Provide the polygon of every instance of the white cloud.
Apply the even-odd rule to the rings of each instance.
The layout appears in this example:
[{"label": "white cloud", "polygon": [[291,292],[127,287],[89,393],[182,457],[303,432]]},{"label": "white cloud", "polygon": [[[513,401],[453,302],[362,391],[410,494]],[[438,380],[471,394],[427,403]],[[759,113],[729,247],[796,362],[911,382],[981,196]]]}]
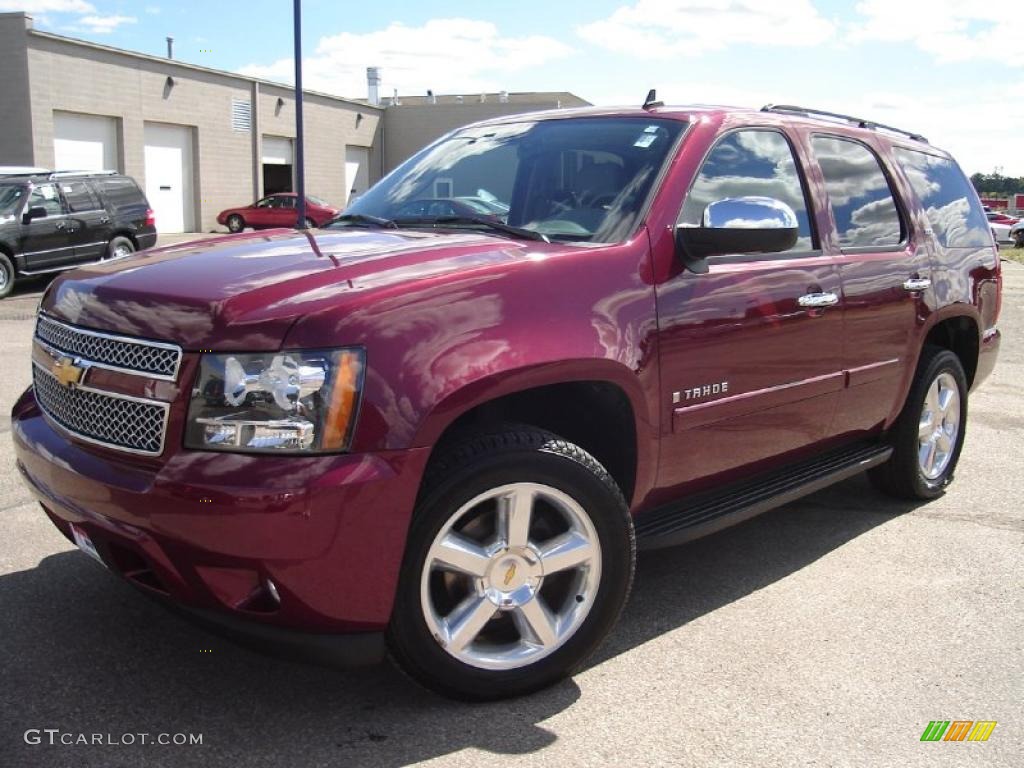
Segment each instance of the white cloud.
[{"label": "white cloud", "polygon": [[954,62],[975,59],[993,59],[1014,66],[1021,66],[1024,62],[1008,53],[1016,50],[1024,33],[1024,16],[997,4],[974,3],[961,0],[864,0],[854,8],[863,20],[851,24],[849,38],[851,42],[879,41],[896,43],[909,42],[943,62]]},{"label": "white cloud", "polygon": [[576,30],[579,35],[595,45],[637,57],[666,59],[684,56],[694,56],[735,45],[792,46],[813,46],[831,38],[835,31],[834,25],[820,15],[809,0],[638,0],[633,4],[619,7],[610,17],[583,25]]},{"label": "white cloud", "polygon": [[[394,22],[385,29],[364,34],[343,33],[322,38],[313,55],[304,58],[303,83],[308,88],[342,95],[362,97],[366,92],[366,66],[381,66],[383,81],[382,95],[389,94],[394,87],[403,95],[421,94],[432,88],[436,93],[493,91],[508,87],[504,74],[533,68],[571,54],[573,49],[555,39],[540,35],[503,37],[494,23],[460,18],[433,19],[416,28]],[[243,74],[284,82],[293,81],[293,60],[288,58],[265,65],[254,64],[241,68]]]},{"label": "white cloud", "polygon": [[96,34],[108,34],[118,27],[127,24],[133,24],[137,22],[137,18],[119,15],[101,16],[91,15],[82,17],[78,21],[87,31]]},{"label": "white cloud", "polygon": [[74,13],[83,14],[96,12],[95,6],[83,0],[0,0],[0,12],[23,11],[31,15],[38,13]]}]

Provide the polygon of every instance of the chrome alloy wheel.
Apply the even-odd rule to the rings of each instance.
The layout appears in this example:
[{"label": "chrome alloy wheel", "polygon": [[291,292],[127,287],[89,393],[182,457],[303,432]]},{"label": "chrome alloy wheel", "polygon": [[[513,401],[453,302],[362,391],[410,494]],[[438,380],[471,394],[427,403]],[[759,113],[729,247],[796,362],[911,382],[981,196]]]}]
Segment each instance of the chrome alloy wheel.
[{"label": "chrome alloy wheel", "polygon": [[8,286],[11,276],[9,275],[5,265],[0,262],[0,293],[2,293]]},{"label": "chrome alloy wheel", "polygon": [[960,430],[961,414],[960,392],[956,381],[950,373],[944,371],[936,377],[927,391],[919,423],[918,438],[919,447],[918,454],[919,466],[925,478],[931,481],[939,478],[947,468],[954,454]]},{"label": "chrome alloy wheel", "polygon": [[114,250],[113,257],[118,259],[127,257],[135,251],[129,246],[121,244],[117,246]]},{"label": "chrome alloy wheel", "polygon": [[421,577],[420,596],[424,618],[432,635],[449,654],[467,665],[490,670],[510,670],[527,666],[555,652],[573,636],[590,612],[596,598],[601,575],[601,550],[597,533],[587,513],[571,496],[550,486],[533,483],[515,483],[487,490],[460,507],[437,534],[428,552]]}]

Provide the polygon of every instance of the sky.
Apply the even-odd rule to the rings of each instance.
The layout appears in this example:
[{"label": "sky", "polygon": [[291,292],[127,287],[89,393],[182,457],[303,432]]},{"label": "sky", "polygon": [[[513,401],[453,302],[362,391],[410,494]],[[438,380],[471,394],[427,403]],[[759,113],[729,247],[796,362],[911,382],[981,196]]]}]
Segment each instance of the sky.
[{"label": "sky", "polygon": [[[845,3],[828,0],[543,0],[424,2],[303,0],[303,58],[305,87],[343,96],[365,97],[365,67],[381,66],[384,94],[465,93],[541,90],[570,91],[597,105],[639,104],[652,86],[665,103],[709,103],[756,107],[769,103],[788,103],[857,115],[917,132],[955,155],[966,171],[1024,176],[1020,137],[1024,129],[1024,57],[1016,50],[1024,36],[1024,15],[1004,6],[957,0],[865,0]],[[175,56],[183,61],[290,83],[293,69],[292,2],[279,0],[0,0],[0,11],[30,11],[38,29],[161,56],[166,52],[165,36],[175,37]]]}]

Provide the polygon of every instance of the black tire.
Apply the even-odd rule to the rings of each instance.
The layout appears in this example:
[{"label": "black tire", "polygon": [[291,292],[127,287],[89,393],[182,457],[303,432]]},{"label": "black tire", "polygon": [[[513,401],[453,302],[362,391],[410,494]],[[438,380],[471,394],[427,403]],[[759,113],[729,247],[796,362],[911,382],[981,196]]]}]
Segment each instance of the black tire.
[{"label": "black tire", "polygon": [[1014,242],[1014,248],[1020,248],[1024,247],[1024,230],[1020,230],[1012,233],[1012,237]]},{"label": "black tire", "polygon": [[0,251],[0,299],[6,298],[12,292],[15,282],[15,270],[12,262],[8,256],[4,253]]},{"label": "black tire", "polygon": [[304,221],[305,221],[305,228],[308,229],[317,228],[316,222],[312,219],[307,217]]},{"label": "black tire", "polygon": [[122,236],[116,236],[108,244],[106,252],[106,258],[113,258],[119,256],[125,256],[136,251],[135,245],[129,238]]},{"label": "black tire", "polygon": [[[876,487],[894,497],[913,500],[932,499],[941,495],[952,480],[962,449],[966,433],[968,409],[968,389],[965,372],[958,357],[950,351],[939,347],[928,346],[923,349],[915,378],[903,409],[891,433],[894,453],[888,462],[870,471],[869,476]],[[958,428],[947,463],[936,477],[928,477],[921,466],[919,433],[926,410],[926,398],[934,383],[943,375],[950,377],[958,389],[959,402],[958,415]]]},{"label": "black tire", "polygon": [[[631,590],[635,561],[635,542],[631,518],[620,490],[606,470],[585,450],[551,433],[526,426],[503,425],[464,440],[431,462],[412,522],[387,639],[394,661],[418,683],[450,697],[474,701],[493,700],[527,694],[545,687],[572,673],[589,657],[616,622]],[[512,483],[538,483],[568,495],[584,510],[595,531],[601,554],[600,576],[588,612],[575,629],[550,654],[515,669],[482,669],[450,654],[430,632],[420,594],[421,579],[432,544],[457,511],[479,495]],[[503,620],[497,609],[483,629]],[[564,604],[571,606],[572,596]]]},{"label": "black tire", "polygon": [[229,231],[233,233],[239,233],[243,231],[245,227],[244,219],[239,214],[231,214],[226,221],[226,225]]}]

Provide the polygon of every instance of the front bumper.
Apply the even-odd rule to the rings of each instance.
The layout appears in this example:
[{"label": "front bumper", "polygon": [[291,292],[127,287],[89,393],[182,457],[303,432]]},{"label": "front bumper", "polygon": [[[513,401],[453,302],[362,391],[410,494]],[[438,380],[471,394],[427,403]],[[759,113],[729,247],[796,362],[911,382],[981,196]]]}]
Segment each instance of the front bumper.
[{"label": "front bumper", "polygon": [[[265,640],[284,640],[285,632],[313,635],[382,632],[389,620],[411,515],[429,448],[373,454],[306,457],[276,457],[177,451],[161,464],[132,459],[79,443],[56,430],[41,413],[29,389],[16,404],[11,417],[18,469],[54,524],[71,540],[71,523],[81,527],[93,541],[106,566],[145,591],[181,607],[194,617],[223,625],[236,637],[247,626]],[[361,655],[374,643],[367,637]]]}]

